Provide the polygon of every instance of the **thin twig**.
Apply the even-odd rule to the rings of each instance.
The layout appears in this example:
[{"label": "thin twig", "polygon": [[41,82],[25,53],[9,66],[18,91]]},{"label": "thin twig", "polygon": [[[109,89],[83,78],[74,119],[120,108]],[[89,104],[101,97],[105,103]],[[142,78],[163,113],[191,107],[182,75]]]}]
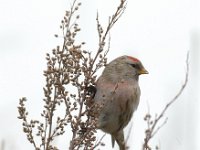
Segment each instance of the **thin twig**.
[{"label": "thin twig", "polygon": [[95,145],[93,148],[94,149],[100,145],[101,143],[102,145],[102,141],[106,134],[106,132]]},{"label": "thin twig", "polygon": [[147,122],[147,126],[148,126],[146,131],[145,132],[146,136],[144,140],[143,149],[144,150],[150,150],[149,142],[158,131],[166,124],[167,120],[167,117],[165,120],[161,125],[157,127],[157,126],[161,119],[165,114],[166,112],[169,108],[180,96],[183,92],[188,82],[189,72],[189,52],[187,53],[186,64],[186,70],[185,79],[183,84],[180,89],[174,97],[167,103],[162,111],[158,117],[156,116],[154,120],[152,122],[151,117],[152,116],[148,113],[145,118],[145,119]]},{"label": "thin twig", "polygon": [[125,140],[125,143],[127,150],[129,146],[127,146],[128,141],[130,138],[131,133],[133,125],[132,121],[129,129],[128,132],[128,133]]}]

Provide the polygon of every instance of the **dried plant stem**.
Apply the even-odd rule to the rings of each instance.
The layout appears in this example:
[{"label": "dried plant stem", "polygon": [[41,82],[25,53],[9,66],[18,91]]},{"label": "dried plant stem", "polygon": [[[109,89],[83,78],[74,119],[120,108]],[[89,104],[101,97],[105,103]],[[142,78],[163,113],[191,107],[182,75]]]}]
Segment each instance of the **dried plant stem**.
[{"label": "dried plant stem", "polygon": [[160,129],[166,124],[167,120],[167,117],[164,121],[159,127],[158,124],[165,114],[166,112],[169,108],[180,96],[183,92],[188,82],[189,72],[189,52],[187,53],[186,64],[186,69],[185,80],[183,84],[178,92],[174,97],[174,98],[167,103],[162,111],[157,117],[157,114],[154,120],[151,120],[151,115],[148,113],[145,117],[146,122],[147,120],[147,125],[148,127],[146,131],[145,130],[145,135],[146,135],[144,139],[143,150],[151,150],[150,145],[149,147],[149,142]]},{"label": "dried plant stem", "polygon": [[56,102],[56,97],[57,89],[58,88],[54,87],[54,96],[53,105],[50,111],[49,127],[47,142],[46,147],[46,150],[50,149],[49,148],[49,145],[52,140],[52,133],[51,135],[52,131],[52,127],[53,113],[55,108]]},{"label": "dried plant stem", "polygon": [[[63,135],[66,132],[65,127],[70,124],[72,133],[69,145],[69,150],[79,149],[83,147],[85,150],[89,149],[93,149],[102,144],[101,142],[104,136],[100,140],[95,146],[96,136],[95,137],[96,129],[96,120],[95,116],[90,115],[92,103],[92,99],[90,95],[88,95],[87,87],[91,85],[95,85],[96,79],[96,71],[107,64],[107,59],[106,57],[110,48],[110,30],[122,15],[126,7],[126,0],[122,0],[114,13],[110,19],[104,33],[97,17],[97,27],[99,39],[98,47],[93,58],[91,53],[81,47],[86,43],[85,42],[77,43],[76,35],[82,30],[77,22],[80,16],[77,12],[82,4],[77,0],[73,0],[68,12],[67,10],[61,22],[60,28],[62,31],[63,43],[52,50],[52,54],[46,53],[47,68],[44,71],[44,75],[46,83],[43,89],[44,93],[44,106],[41,115],[44,121],[33,120],[27,121],[28,115],[25,105],[26,98],[20,99],[18,110],[19,112],[19,117],[22,121],[23,130],[26,135],[29,142],[33,145],[36,150],[57,150],[58,148],[53,142],[55,137]],[[57,110],[62,110],[61,105],[65,107],[64,115],[60,116],[57,112]],[[109,34],[108,42],[106,44],[107,37]],[[108,45],[107,50],[105,50],[105,45]],[[70,90],[75,88],[75,92]],[[36,140],[36,138],[42,140],[40,141]],[[59,37],[56,33],[55,37]]]},{"label": "dried plant stem", "polygon": [[103,144],[102,141],[106,134],[106,132],[99,140],[98,142],[97,140],[97,142],[93,148],[94,149],[100,145],[101,144]]},{"label": "dried plant stem", "polygon": [[[98,14],[97,15],[97,19],[96,17],[97,23],[97,27],[99,38],[99,47],[94,57],[94,58],[90,64],[89,68],[91,68],[88,73],[88,76],[91,77],[96,73],[97,69],[99,69],[99,67],[94,68],[94,64],[96,63],[98,57],[99,57],[103,50],[105,45],[105,41],[109,32],[118,19],[120,18],[124,11],[126,7],[125,6],[125,1],[121,1],[116,11],[109,21],[108,25],[107,26],[106,31],[103,35],[103,30],[101,26],[99,21]],[[84,92],[82,97],[82,101],[80,101],[80,107],[77,119],[79,121],[81,117],[81,114],[83,114],[83,104],[86,97],[86,92]],[[105,58],[109,50],[110,46],[110,39],[112,38],[109,38],[108,44],[108,48],[107,51],[105,51],[103,58]],[[78,129],[73,132],[72,142],[76,137]],[[89,82],[89,78],[88,77],[85,81],[85,85],[88,85],[90,81]],[[71,149],[73,149],[74,144],[71,142],[70,150]]]}]

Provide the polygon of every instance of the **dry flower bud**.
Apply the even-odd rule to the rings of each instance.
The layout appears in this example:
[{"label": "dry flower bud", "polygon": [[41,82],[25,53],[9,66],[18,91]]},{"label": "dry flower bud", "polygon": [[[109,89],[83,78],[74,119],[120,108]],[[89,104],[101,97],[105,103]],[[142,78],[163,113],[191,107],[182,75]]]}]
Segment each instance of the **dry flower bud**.
[{"label": "dry flower bud", "polygon": [[76,9],[75,10],[77,11],[78,10],[78,6],[74,8]]}]

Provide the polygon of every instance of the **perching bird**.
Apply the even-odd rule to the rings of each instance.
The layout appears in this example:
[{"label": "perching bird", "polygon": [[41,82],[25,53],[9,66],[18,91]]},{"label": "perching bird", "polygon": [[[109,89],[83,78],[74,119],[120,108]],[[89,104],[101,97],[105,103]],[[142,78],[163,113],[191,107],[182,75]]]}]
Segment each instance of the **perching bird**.
[{"label": "perching bird", "polygon": [[144,74],[148,74],[148,72],[143,66],[141,62],[136,58],[129,56],[122,56],[115,59],[108,64],[105,68],[102,74],[97,81],[96,86],[94,98],[94,102],[97,104],[103,105],[99,112],[97,119],[97,127],[107,133],[111,134],[112,142],[112,147],[114,147],[115,140],[118,143],[120,150],[125,150],[126,148],[124,138],[124,134],[123,129],[129,122],[134,112],[137,108],[139,103],[140,95],[140,88],[138,83],[139,75]]}]

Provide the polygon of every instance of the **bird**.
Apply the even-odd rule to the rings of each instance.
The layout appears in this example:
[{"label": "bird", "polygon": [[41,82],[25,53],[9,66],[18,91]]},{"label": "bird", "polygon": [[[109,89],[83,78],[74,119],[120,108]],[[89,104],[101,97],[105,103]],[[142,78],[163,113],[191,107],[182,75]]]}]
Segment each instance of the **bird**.
[{"label": "bird", "polygon": [[89,88],[94,91],[93,95],[93,99],[95,104],[101,108],[95,110],[98,110],[97,121],[97,128],[111,135],[112,146],[114,149],[115,140],[118,145],[120,150],[125,150],[126,146],[124,138],[124,134],[123,130],[127,125],[130,121],[134,112],[137,108],[140,100],[140,89],[138,81],[139,81],[139,75],[144,74],[148,74],[148,71],[144,67],[140,60],[136,58],[131,56],[125,55],[118,57],[106,65],[103,71],[101,76],[97,80],[96,85]]}]

